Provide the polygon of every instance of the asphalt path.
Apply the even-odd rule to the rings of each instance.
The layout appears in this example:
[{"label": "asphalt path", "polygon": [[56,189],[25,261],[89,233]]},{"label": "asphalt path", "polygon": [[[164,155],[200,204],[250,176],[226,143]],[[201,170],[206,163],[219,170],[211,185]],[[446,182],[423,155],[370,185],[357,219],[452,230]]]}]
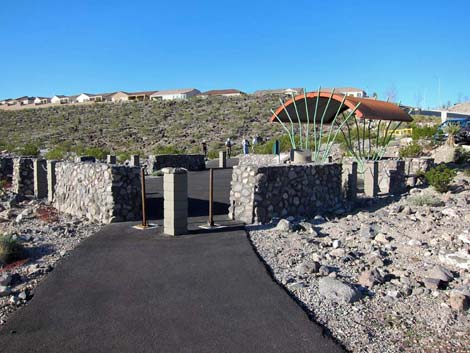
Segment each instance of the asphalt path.
[{"label": "asphalt path", "polygon": [[[323,332],[322,328],[310,320],[304,311],[272,278],[256,254],[241,224],[227,220],[225,216],[216,216],[217,223],[227,227],[211,232],[198,227],[206,222],[206,217],[190,218],[190,229],[187,235],[172,237],[162,234],[162,227],[141,231],[133,228],[131,223],[110,224],[83,242],[68,256],[64,258],[39,286],[28,305],[18,310],[0,330],[0,353],[42,352],[46,353],[105,352],[208,352],[313,352],[324,353],[345,351]],[[204,173],[190,174],[190,194],[196,200],[203,200],[203,185],[196,186],[205,179]],[[222,205],[227,205],[227,198],[221,187],[218,199]]]}]

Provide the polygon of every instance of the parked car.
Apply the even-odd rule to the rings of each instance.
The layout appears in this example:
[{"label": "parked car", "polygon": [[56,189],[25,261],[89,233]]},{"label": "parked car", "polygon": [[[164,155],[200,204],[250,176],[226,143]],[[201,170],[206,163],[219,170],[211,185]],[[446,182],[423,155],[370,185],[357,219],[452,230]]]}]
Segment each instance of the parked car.
[{"label": "parked car", "polygon": [[456,144],[470,144],[470,117],[465,118],[451,118],[440,124],[434,137],[435,141],[445,141],[449,135],[444,132],[446,126],[450,124],[457,124],[461,126],[460,131],[456,134],[455,139]]}]

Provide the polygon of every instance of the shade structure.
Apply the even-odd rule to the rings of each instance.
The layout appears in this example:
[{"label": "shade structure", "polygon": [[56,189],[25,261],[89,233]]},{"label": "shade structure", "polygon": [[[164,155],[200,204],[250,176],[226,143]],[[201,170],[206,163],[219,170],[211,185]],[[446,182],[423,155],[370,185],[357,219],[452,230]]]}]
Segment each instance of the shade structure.
[{"label": "shade structure", "polygon": [[318,101],[317,111],[315,121],[319,122],[323,119],[324,124],[331,123],[338,112],[341,113],[348,110],[352,110],[360,103],[355,113],[356,117],[360,119],[373,120],[379,120],[403,122],[410,122],[414,119],[395,104],[388,102],[366,98],[360,98],[349,96],[346,97],[342,94],[333,94],[332,97],[330,92],[311,92],[304,95],[299,95],[291,99],[276,109],[270,120],[272,122],[278,121],[277,117],[283,122],[289,122],[298,123],[299,121],[303,123],[308,121],[313,122]]}]

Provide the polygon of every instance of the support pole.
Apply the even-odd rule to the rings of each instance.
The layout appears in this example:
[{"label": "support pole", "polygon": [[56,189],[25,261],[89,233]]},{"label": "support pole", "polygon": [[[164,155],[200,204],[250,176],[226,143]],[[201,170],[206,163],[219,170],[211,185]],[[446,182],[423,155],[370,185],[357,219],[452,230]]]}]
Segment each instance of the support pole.
[{"label": "support pole", "polygon": [[148,227],[147,219],[146,206],[146,197],[145,178],[145,169],[143,166],[141,169],[141,181],[142,201],[142,228],[144,228]]},{"label": "support pole", "polygon": [[209,218],[208,225],[211,227],[215,226],[214,225],[213,214],[213,168],[210,168],[209,179]]}]

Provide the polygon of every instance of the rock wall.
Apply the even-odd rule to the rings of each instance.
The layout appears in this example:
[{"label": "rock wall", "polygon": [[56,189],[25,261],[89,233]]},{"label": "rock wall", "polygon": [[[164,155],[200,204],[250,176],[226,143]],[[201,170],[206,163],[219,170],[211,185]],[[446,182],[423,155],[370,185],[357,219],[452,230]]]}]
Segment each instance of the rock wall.
[{"label": "rock wall", "polygon": [[150,155],[147,162],[148,172],[152,173],[151,172],[159,170],[169,167],[174,168],[183,168],[189,171],[200,171],[205,169],[205,162],[204,155],[195,154],[193,155]]},{"label": "rock wall", "polygon": [[392,160],[394,159],[387,160],[386,159],[378,161],[379,167],[379,180],[378,180],[380,192],[393,195],[398,195],[406,191],[405,163],[403,160]]},{"label": "rock wall", "polygon": [[29,158],[15,158],[13,161],[13,166],[12,187],[13,191],[19,195],[24,196],[34,196],[34,178],[33,159]]},{"label": "rock wall", "polygon": [[289,158],[289,154],[281,154],[280,163],[279,161],[279,157],[275,155],[271,154],[254,154],[242,155],[238,157],[239,159],[238,165],[254,165],[258,166],[265,165],[275,165],[284,163]]},{"label": "rock wall", "polygon": [[0,160],[0,180],[11,180],[13,172],[13,158],[9,157],[1,157]]},{"label": "rock wall", "polygon": [[139,220],[141,216],[141,197],[140,168],[111,165],[100,163],[80,163],[58,162],[55,167],[56,184],[55,185],[53,205],[61,212],[67,213],[77,216],[104,223]]},{"label": "rock wall", "polygon": [[434,158],[426,157],[422,157],[418,158],[404,158],[405,166],[405,171],[404,169],[407,185],[410,186],[415,186],[418,180],[418,174],[422,172],[424,173],[430,170],[434,165]]},{"label": "rock wall", "polygon": [[340,164],[325,164],[321,165],[311,164],[300,165],[256,166],[251,165],[234,167],[232,177],[232,187],[230,195],[229,217],[248,223],[265,223],[276,217],[286,217],[290,216],[301,217],[309,217],[330,212],[342,207],[343,203],[342,190],[342,168]]}]

